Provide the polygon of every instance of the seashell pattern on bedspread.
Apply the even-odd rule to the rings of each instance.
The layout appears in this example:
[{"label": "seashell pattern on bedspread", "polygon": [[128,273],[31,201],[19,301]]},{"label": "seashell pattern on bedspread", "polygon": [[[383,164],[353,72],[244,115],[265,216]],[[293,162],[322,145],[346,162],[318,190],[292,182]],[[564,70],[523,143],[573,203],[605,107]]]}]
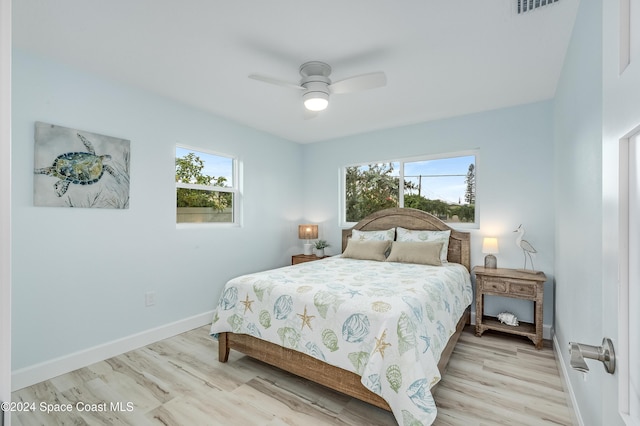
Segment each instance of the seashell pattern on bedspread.
[{"label": "seashell pattern on bedspread", "polygon": [[361,376],[363,385],[386,400],[400,425],[429,425],[436,419],[437,410],[430,389],[441,379],[437,366],[441,354],[459,319],[472,300],[472,289],[469,273],[463,266],[454,263],[438,266],[346,259],[339,256],[243,276],[230,280],[223,291],[214,315],[211,333],[229,332],[249,334],[306,354]]}]

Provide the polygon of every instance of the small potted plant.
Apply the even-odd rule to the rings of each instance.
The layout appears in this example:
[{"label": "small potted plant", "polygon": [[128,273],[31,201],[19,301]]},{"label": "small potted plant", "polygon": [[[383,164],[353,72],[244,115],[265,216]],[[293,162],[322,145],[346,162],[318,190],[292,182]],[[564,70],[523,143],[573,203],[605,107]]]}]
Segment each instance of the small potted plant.
[{"label": "small potted plant", "polygon": [[330,246],[330,244],[325,240],[319,240],[315,242],[316,256],[319,257],[324,257],[324,250],[325,248]]}]

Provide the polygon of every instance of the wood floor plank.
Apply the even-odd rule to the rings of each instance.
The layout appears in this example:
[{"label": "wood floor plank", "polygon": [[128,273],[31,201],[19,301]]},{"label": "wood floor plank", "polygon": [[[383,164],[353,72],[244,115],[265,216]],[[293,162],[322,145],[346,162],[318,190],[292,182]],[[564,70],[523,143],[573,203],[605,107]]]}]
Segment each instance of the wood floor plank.
[{"label": "wood floor plank", "polygon": [[[208,335],[209,326],[205,326],[109,359],[15,392],[12,396],[13,401],[53,404],[108,404],[106,411],[81,411],[75,408],[67,413],[45,413],[38,409],[32,412],[12,413],[13,426],[52,425],[177,425],[244,425],[287,426],[302,425],[381,426],[397,424],[391,413],[315,384],[232,351],[227,363],[217,362],[217,342]],[[453,353],[446,373],[433,392],[438,408],[437,426],[542,425],[572,425],[574,416],[567,402],[553,350],[547,341],[542,350],[536,350],[530,340],[489,332],[478,338],[470,325],[462,335]],[[131,410],[110,409],[112,402],[123,409],[130,403]]]},{"label": "wood floor plank", "polygon": [[[301,398],[285,389],[274,387],[273,383],[256,378],[244,385],[234,391],[235,395],[255,407],[265,407],[264,411],[274,417],[278,417],[284,424],[291,425],[304,425],[311,424],[318,425],[335,424],[336,413],[330,411],[319,405],[310,403],[310,401]],[[276,411],[279,415],[275,416]]]}]

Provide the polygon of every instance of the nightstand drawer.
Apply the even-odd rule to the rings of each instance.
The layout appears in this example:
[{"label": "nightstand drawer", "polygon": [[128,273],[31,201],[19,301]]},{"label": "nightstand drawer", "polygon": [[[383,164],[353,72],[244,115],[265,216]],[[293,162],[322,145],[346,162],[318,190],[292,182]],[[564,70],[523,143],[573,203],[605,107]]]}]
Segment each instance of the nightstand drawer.
[{"label": "nightstand drawer", "polygon": [[526,296],[530,296],[532,297],[536,295],[536,286],[531,284],[530,282],[509,281],[509,292],[510,294]]},{"label": "nightstand drawer", "polygon": [[505,282],[501,280],[483,279],[482,284],[484,291],[496,292],[507,293],[508,288]]}]

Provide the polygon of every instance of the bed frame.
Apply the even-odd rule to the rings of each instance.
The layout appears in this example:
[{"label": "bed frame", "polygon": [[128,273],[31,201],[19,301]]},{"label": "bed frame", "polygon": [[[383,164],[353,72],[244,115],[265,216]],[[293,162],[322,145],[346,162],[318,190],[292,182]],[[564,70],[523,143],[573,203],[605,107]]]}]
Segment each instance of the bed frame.
[{"label": "bed frame", "polygon": [[[247,335],[228,332],[219,334],[219,362],[227,362],[231,348],[256,359],[327,387],[387,410],[391,411],[386,401],[363,386],[360,381],[361,377],[354,373],[325,363],[308,355]],[[389,229],[396,226],[416,230],[451,230],[448,254],[448,261],[462,264],[470,271],[470,234],[454,230],[437,218],[420,210],[405,208],[392,208],[377,212],[363,219],[352,228],[342,231],[342,249],[344,249],[353,229],[365,231]],[[465,325],[470,322],[470,309],[468,308],[458,323],[456,329],[442,353],[438,366],[441,375],[445,373],[447,363]]]}]

